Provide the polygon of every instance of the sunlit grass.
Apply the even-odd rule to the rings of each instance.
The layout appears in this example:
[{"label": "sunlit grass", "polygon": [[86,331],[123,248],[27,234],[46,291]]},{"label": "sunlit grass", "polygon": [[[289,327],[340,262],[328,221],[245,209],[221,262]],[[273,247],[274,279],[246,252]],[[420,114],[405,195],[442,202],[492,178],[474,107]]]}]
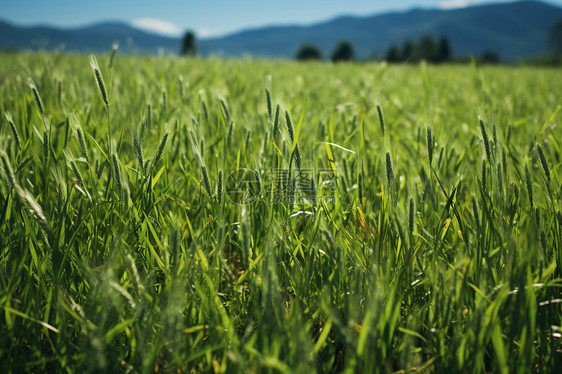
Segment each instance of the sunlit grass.
[{"label": "sunlit grass", "polygon": [[[435,371],[552,372],[562,365],[562,247],[561,185],[560,180],[562,75],[556,70],[507,67],[347,65],[262,61],[99,56],[91,69],[87,56],[43,54],[3,54],[0,70],[0,137],[2,182],[0,186],[0,358],[3,371],[132,372],[384,372]],[[244,177],[246,189],[233,195],[233,184]]]}]

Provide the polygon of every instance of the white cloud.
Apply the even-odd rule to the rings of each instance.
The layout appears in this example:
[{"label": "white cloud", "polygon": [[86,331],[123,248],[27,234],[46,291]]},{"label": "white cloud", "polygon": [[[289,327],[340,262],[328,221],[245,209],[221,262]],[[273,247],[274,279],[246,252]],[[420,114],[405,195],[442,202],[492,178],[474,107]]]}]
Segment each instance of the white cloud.
[{"label": "white cloud", "polygon": [[182,32],[175,24],[162,20],[155,19],[151,18],[143,18],[131,21],[133,26],[144,30],[168,36],[181,36]]},{"label": "white cloud", "polygon": [[446,0],[438,3],[438,7],[445,10],[452,9],[464,8],[470,6],[480,5],[487,4],[492,4],[510,2],[514,0]]},{"label": "white cloud", "polygon": [[221,33],[211,29],[207,28],[197,28],[195,32],[197,37],[205,38],[218,36],[222,34]]},{"label": "white cloud", "polygon": [[438,6],[441,9],[452,9],[463,8],[468,6],[472,3],[466,0],[451,0],[449,1],[444,1],[439,3]]}]

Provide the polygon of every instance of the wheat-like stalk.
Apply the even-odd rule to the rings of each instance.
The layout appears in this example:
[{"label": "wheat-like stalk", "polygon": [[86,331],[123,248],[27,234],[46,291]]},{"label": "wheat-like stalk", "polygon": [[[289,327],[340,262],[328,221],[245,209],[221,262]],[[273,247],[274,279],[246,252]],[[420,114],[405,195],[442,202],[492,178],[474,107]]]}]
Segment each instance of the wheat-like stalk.
[{"label": "wheat-like stalk", "polygon": [[144,163],[141,140],[136,132],[137,131],[132,130],[133,142],[133,149],[138,163],[141,169],[144,169]]},{"label": "wheat-like stalk", "polygon": [[44,116],[45,113],[43,103],[40,96],[37,88],[32,78],[30,77],[29,76],[27,82],[29,87],[31,88],[36,104],[41,115]]},{"label": "wheat-like stalk", "polygon": [[223,181],[223,177],[222,170],[219,170],[218,176],[217,187],[217,194],[218,204],[220,205],[222,201],[222,197]]},{"label": "wheat-like stalk", "polygon": [[531,174],[530,173],[527,165],[526,163],[524,168],[525,174],[525,180],[529,199],[531,207],[534,207],[533,190]]},{"label": "wheat-like stalk", "polygon": [[71,114],[70,118],[70,122],[72,122],[72,125],[76,132],[77,138],[79,143],[80,151],[83,157],[89,162],[89,157],[87,149],[87,147],[84,134],[76,116]]},{"label": "wheat-like stalk", "polygon": [[385,133],[385,128],[384,119],[381,108],[378,104],[377,107],[377,109],[380,125],[382,132],[383,137]]},{"label": "wheat-like stalk", "polygon": [[204,117],[207,122],[209,116],[208,111],[206,104],[204,100],[201,100],[201,104],[203,112]]},{"label": "wheat-like stalk", "polygon": [[482,182],[483,191],[486,192],[487,190],[487,174],[486,165],[486,161],[487,160],[483,159],[481,165],[481,171],[482,177],[481,184]]},{"label": "wheat-like stalk", "polygon": [[112,154],[113,173],[115,185],[119,191],[122,189],[122,180],[120,167],[118,161],[116,154]]},{"label": "wheat-like stalk", "polygon": [[266,88],[265,90],[266,94],[266,100],[268,113],[268,117],[271,122],[272,118],[272,106],[271,97],[269,89]]},{"label": "wheat-like stalk", "polygon": [[430,127],[427,127],[426,131],[427,135],[426,137],[427,139],[427,152],[429,163],[430,167],[431,166],[433,157],[433,145],[432,132]]},{"label": "wheat-like stalk", "polygon": [[539,160],[540,158],[541,165],[549,183],[550,183],[550,171],[542,148],[538,143],[537,146],[537,151],[539,155]]},{"label": "wheat-like stalk", "polygon": [[18,197],[23,205],[27,207],[27,209],[41,228],[46,234],[50,234],[50,227],[42,208],[35,200],[31,194],[20,186],[15,178],[13,170],[10,162],[8,159],[7,155],[2,152],[0,155],[3,170],[7,185],[11,188],[15,190]]},{"label": "wheat-like stalk", "polygon": [[501,163],[498,162],[497,167],[497,172],[498,186],[498,190],[501,196],[502,193],[503,195],[503,176]]},{"label": "wheat-like stalk", "polygon": [[50,227],[42,208],[36,201],[34,197],[27,191],[16,185],[16,190],[19,197],[26,207],[27,206],[28,210],[39,226],[46,234],[50,234]]},{"label": "wheat-like stalk", "polygon": [[227,140],[227,146],[229,146],[231,144],[233,136],[234,128],[235,124],[234,121],[231,121],[230,124],[228,131]]},{"label": "wheat-like stalk", "polygon": [[96,81],[98,89],[102,97],[102,99],[107,109],[109,109],[109,101],[105,83],[104,82],[99,65],[95,56],[90,54],[90,65],[94,74]]},{"label": "wheat-like stalk", "polygon": [[220,103],[224,112],[226,118],[226,122],[229,122],[230,120],[230,113],[228,108],[224,99],[221,98],[220,101]]},{"label": "wheat-like stalk", "polygon": [[154,168],[159,161],[164,151],[167,141],[168,137],[168,133],[165,133],[161,141],[157,151],[156,155],[152,164],[152,168]]},{"label": "wheat-like stalk", "polygon": [[363,174],[364,173],[360,172],[358,174],[358,187],[359,203],[361,204],[363,201]]},{"label": "wheat-like stalk", "polygon": [[478,208],[478,204],[476,199],[475,196],[472,196],[472,202],[473,214],[476,225],[476,230],[478,234],[480,231],[480,217]]},{"label": "wheat-like stalk", "polygon": [[16,146],[21,150],[22,149],[21,144],[21,140],[19,134],[12,117],[10,113],[6,111],[4,114],[7,121],[11,129],[13,135],[16,142]]},{"label": "wheat-like stalk", "polygon": [[279,128],[279,121],[280,107],[278,103],[276,106],[273,124],[273,141],[275,141]]},{"label": "wheat-like stalk", "polygon": [[389,186],[392,186],[392,183],[394,179],[394,175],[392,165],[391,157],[389,152],[387,152],[386,155],[386,172],[387,182]]},{"label": "wheat-like stalk", "polygon": [[[294,130],[291,119],[290,114],[286,109],[285,111],[285,120],[287,129],[290,137],[291,143],[294,143],[295,139],[295,135]],[[294,151],[294,153],[295,161],[298,169],[301,170],[302,166],[302,162],[298,142],[297,144]]]},{"label": "wheat-like stalk", "polygon": [[6,184],[7,184],[9,188],[15,188],[16,184],[17,184],[11,164],[8,159],[6,155],[2,152],[0,156],[2,162],[3,174],[5,178]]},{"label": "wheat-like stalk", "polygon": [[108,64],[109,69],[111,69],[113,65],[116,54],[119,47],[118,43],[114,43],[112,46],[112,51],[110,57],[109,66]]},{"label": "wheat-like stalk", "polygon": [[50,155],[49,148],[49,134],[46,130],[43,135],[43,155],[46,163],[48,162],[49,158],[49,153]]},{"label": "wheat-like stalk", "polygon": [[200,168],[200,170],[204,187],[209,196],[212,196],[210,183],[207,171],[205,165],[201,165]]},{"label": "wheat-like stalk", "polygon": [[491,157],[491,153],[489,140],[485,125],[482,119],[480,119],[480,125],[482,137],[484,144],[487,160],[490,161]]},{"label": "wheat-like stalk", "polygon": [[415,211],[414,201],[411,197],[409,200],[409,230],[410,232],[414,232],[415,217],[414,213]]}]

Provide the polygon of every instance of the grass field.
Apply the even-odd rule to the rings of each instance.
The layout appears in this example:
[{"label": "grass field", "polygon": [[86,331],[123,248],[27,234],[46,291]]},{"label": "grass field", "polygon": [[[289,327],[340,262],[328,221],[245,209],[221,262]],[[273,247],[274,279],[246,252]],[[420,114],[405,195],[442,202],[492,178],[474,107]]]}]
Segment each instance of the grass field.
[{"label": "grass field", "polygon": [[562,365],[562,276],[561,131],[562,78],[559,69],[500,67],[304,63],[261,61],[97,56],[98,67],[85,56],[46,54],[2,54],[0,72],[0,171],[0,365],[3,372],[267,372],[530,372],[553,372]]}]

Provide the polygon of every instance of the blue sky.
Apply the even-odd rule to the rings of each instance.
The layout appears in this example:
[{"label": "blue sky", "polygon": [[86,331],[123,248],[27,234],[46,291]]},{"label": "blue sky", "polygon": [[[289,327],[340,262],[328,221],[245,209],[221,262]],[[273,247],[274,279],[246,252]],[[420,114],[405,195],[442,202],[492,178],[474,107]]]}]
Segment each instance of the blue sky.
[{"label": "blue sky", "polygon": [[[126,21],[138,27],[167,35],[181,35],[186,29],[195,30],[199,37],[215,36],[247,28],[275,24],[307,24],[329,19],[343,14],[366,15],[388,11],[409,9],[415,7],[438,8],[457,8],[487,2],[483,0],[349,0],[345,1],[325,0],[209,0],[190,1],[170,0],[94,0],[90,1],[80,0],[0,0],[0,18],[21,25],[45,24],[66,27],[79,26],[105,20],[117,20]],[[562,7],[562,0],[553,0],[548,2]]]}]

